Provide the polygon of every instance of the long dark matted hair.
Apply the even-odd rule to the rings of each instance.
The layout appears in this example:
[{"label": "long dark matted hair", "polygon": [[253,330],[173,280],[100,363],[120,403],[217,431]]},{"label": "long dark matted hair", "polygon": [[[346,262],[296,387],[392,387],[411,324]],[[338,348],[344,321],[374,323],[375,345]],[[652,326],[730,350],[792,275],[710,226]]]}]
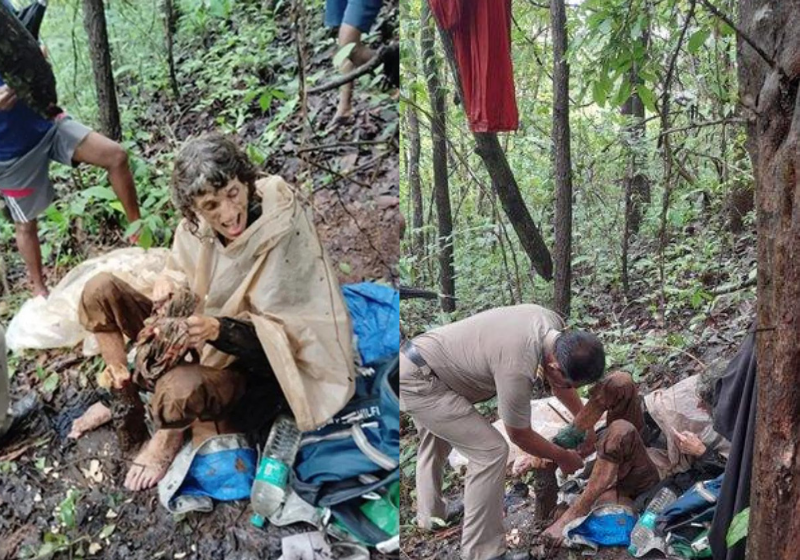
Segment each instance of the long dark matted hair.
[{"label": "long dark matted hair", "polygon": [[187,220],[189,232],[197,236],[199,225],[198,217],[194,209],[194,200],[198,196],[224,188],[234,177],[247,186],[250,200],[252,200],[255,190],[256,170],[246,155],[231,137],[217,132],[211,132],[186,141],[177,154],[171,179],[172,199],[176,207]]}]

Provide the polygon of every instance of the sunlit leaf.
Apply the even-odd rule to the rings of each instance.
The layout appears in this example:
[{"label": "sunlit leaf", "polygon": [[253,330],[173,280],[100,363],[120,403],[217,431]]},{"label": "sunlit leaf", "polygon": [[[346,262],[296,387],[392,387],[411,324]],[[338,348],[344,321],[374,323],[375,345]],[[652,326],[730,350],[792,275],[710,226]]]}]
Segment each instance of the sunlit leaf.
[{"label": "sunlit leaf", "polygon": [[693,33],[689,40],[687,46],[688,51],[693,54],[696,53],[705,42],[710,34],[710,28],[703,28]]},{"label": "sunlit leaf", "polygon": [[348,43],[337,52],[333,59],[333,65],[335,68],[339,68],[345,60],[349,57],[353,50],[356,46],[356,43]]},{"label": "sunlit leaf", "polygon": [[748,507],[738,513],[733,517],[726,536],[726,543],[728,548],[731,548],[747,536],[749,523],[750,508]]}]

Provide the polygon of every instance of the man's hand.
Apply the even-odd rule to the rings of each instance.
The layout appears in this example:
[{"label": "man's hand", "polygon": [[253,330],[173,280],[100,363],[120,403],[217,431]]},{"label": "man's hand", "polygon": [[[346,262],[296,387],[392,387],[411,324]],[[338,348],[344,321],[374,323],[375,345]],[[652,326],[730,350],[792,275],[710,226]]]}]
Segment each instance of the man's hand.
[{"label": "man's hand", "polygon": [[17,101],[17,96],[14,90],[7,86],[8,85],[0,86],[0,111],[7,111],[13,108]]},{"label": "man's hand", "polygon": [[189,335],[189,342],[190,346],[200,348],[207,342],[216,340],[219,337],[220,323],[217,318],[206,316],[199,316],[195,315],[187,318],[187,323]]},{"label": "man's hand", "polygon": [[696,457],[700,457],[706,452],[707,448],[700,438],[696,434],[687,431],[679,432],[673,428],[673,433],[675,436],[677,445],[681,453]]},{"label": "man's hand", "polygon": [[153,302],[160,302],[167,298],[173,292],[174,288],[173,283],[164,276],[158,276],[154,283],[152,298]]},{"label": "man's hand", "polygon": [[557,464],[565,474],[570,474],[583,467],[583,461],[580,455],[576,451],[564,449],[557,459]]}]

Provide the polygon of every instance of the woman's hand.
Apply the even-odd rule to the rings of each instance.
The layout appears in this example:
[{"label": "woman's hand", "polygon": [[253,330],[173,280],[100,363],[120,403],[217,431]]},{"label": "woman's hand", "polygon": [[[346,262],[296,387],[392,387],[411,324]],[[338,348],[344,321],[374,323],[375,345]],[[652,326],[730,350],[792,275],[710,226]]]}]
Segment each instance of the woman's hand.
[{"label": "woman's hand", "polygon": [[206,342],[215,341],[219,337],[220,323],[217,318],[201,315],[193,315],[186,320],[189,334],[189,343],[191,347],[201,348]]},{"label": "woman's hand", "polygon": [[690,456],[699,457],[705,453],[707,449],[705,445],[702,441],[696,434],[687,431],[679,432],[673,429],[677,445],[680,452]]}]

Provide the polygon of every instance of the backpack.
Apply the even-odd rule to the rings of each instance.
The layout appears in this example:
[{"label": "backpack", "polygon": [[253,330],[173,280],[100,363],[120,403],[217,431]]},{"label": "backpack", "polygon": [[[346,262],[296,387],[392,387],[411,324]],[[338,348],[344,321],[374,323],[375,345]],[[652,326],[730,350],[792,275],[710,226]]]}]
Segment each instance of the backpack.
[{"label": "backpack", "polygon": [[363,543],[373,547],[391,540],[397,535],[396,523],[389,523],[390,529],[386,531],[387,523],[376,524],[370,516],[375,504],[368,503],[382,500],[387,507],[394,503],[392,485],[399,480],[399,360],[396,354],[387,360],[373,364],[369,369],[373,374],[357,377],[355,394],[347,405],[326,425],[314,431],[304,434],[294,467],[293,487],[296,493],[307,502],[317,507],[328,508],[334,521]]},{"label": "backpack", "polygon": [[685,558],[706,558],[711,557],[711,550],[707,535],[716,510],[717,500],[721,487],[723,474],[715,479],[697,483],[683,494],[660,514],[656,521],[656,528],[659,533],[667,536],[666,541],[673,553],[677,554]]}]

